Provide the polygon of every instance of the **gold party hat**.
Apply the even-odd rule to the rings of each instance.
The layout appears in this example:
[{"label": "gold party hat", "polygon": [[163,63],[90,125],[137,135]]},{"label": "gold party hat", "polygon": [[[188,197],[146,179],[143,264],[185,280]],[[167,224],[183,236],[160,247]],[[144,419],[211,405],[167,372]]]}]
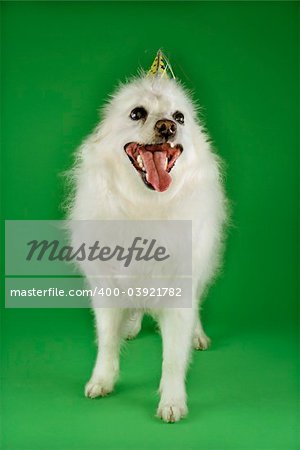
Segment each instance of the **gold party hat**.
[{"label": "gold party hat", "polygon": [[147,77],[156,78],[175,78],[175,76],[171,66],[168,60],[161,50],[159,49],[155,58],[147,74]]}]

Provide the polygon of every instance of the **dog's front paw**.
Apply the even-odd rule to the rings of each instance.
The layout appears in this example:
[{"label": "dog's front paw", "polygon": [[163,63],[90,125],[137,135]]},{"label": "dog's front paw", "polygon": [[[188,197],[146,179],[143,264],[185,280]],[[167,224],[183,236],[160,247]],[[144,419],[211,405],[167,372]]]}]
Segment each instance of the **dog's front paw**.
[{"label": "dog's front paw", "polygon": [[92,379],[86,384],[85,389],[85,396],[89,398],[93,399],[97,397],[103,397],[109,394],[113,389],[113,385],[110,383],[104,382],[100,380],[94,380]]},{"label": "dog's front paw", "polygon": [[211,344],[211,339],[203,333],[195,335],[194,334],[193,343],[193,348],[197,350],[203,350],[201,351],[208,349],[208,348]]},{"label": "dog's front paw", "polygon": [[177,422],[181,419],[185,417],[188,411],[187,407],[185,402],[179,402],[171,401],[173,402],[165,403],[160,402],[157,412],[157,416],[163,420],[164,422],[171,423]]}]

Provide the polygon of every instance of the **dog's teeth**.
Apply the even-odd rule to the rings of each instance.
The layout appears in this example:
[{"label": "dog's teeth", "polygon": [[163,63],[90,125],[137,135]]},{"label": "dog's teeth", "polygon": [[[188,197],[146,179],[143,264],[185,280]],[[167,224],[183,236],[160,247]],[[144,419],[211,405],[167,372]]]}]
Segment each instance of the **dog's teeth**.
[{"label": "dog's teeth", "polygon": [[174,143],[170,143],[171,148],[174,148],[175,144],[174,146]]},{"label": "dog's teeth", "polygon": [[141,169],[145,171],[145,169],[143,161],[141,155],[138,155],[137,157],[137,161],[138,165]]},{"label": "dog's teeth", "polygon": [[167,168],[168,164],[168,160],[166,157],[165,164],[165,171]]}]

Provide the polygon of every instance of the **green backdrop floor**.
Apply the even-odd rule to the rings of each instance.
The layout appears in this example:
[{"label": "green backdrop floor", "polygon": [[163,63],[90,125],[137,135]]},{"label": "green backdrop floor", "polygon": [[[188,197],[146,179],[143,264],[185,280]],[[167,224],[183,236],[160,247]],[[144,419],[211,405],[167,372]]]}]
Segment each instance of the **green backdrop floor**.
[{"label": "green backdrop floor", "polygon": [[[212,322],[207,328],[214,340],[211,349],[205,352],[194,352],[188,378],[189,416],[179,424],[164,424],[154,417],[158,398],[156,392],[159,380],[161,356],[161,343],[152,320],[146,318],[142,332],[137,339],[126,344],[122,351],[121,378],[113,394],[103,399],[90,400],[83,396],[83,386],[91,371],[95,350],[91,315],[88,311],[47,310],[43,311],[8,311],[6,323],[6,345],[4,357],[7,369],[5,380],[3,436],[3,448],[12,449],[142,449],[245,449],[253,450],[266,449],[297,450],[297,400],[296,396],[297,380],[295,369],[297,354],[294,330],[281,329],[281,333],[267,328],[248,330],[223,328],[217,331]],[[29,313],[34,321],[25,323]]]}]

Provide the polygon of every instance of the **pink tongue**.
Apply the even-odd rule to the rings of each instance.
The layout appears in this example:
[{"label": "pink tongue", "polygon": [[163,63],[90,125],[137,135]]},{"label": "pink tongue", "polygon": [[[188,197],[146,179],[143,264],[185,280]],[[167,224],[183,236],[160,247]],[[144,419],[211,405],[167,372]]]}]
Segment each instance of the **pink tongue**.
[{"label": "pink tongue", "polygon": [[172,179],[168,172],[165,170],[167,151],[150,151],[140,147],[139,151],[142,157],[143,161],[147,174],[146,176],[147,180],[153,187],[157,191],[162,192],[168,189],[168,188],[171,183]]}]

